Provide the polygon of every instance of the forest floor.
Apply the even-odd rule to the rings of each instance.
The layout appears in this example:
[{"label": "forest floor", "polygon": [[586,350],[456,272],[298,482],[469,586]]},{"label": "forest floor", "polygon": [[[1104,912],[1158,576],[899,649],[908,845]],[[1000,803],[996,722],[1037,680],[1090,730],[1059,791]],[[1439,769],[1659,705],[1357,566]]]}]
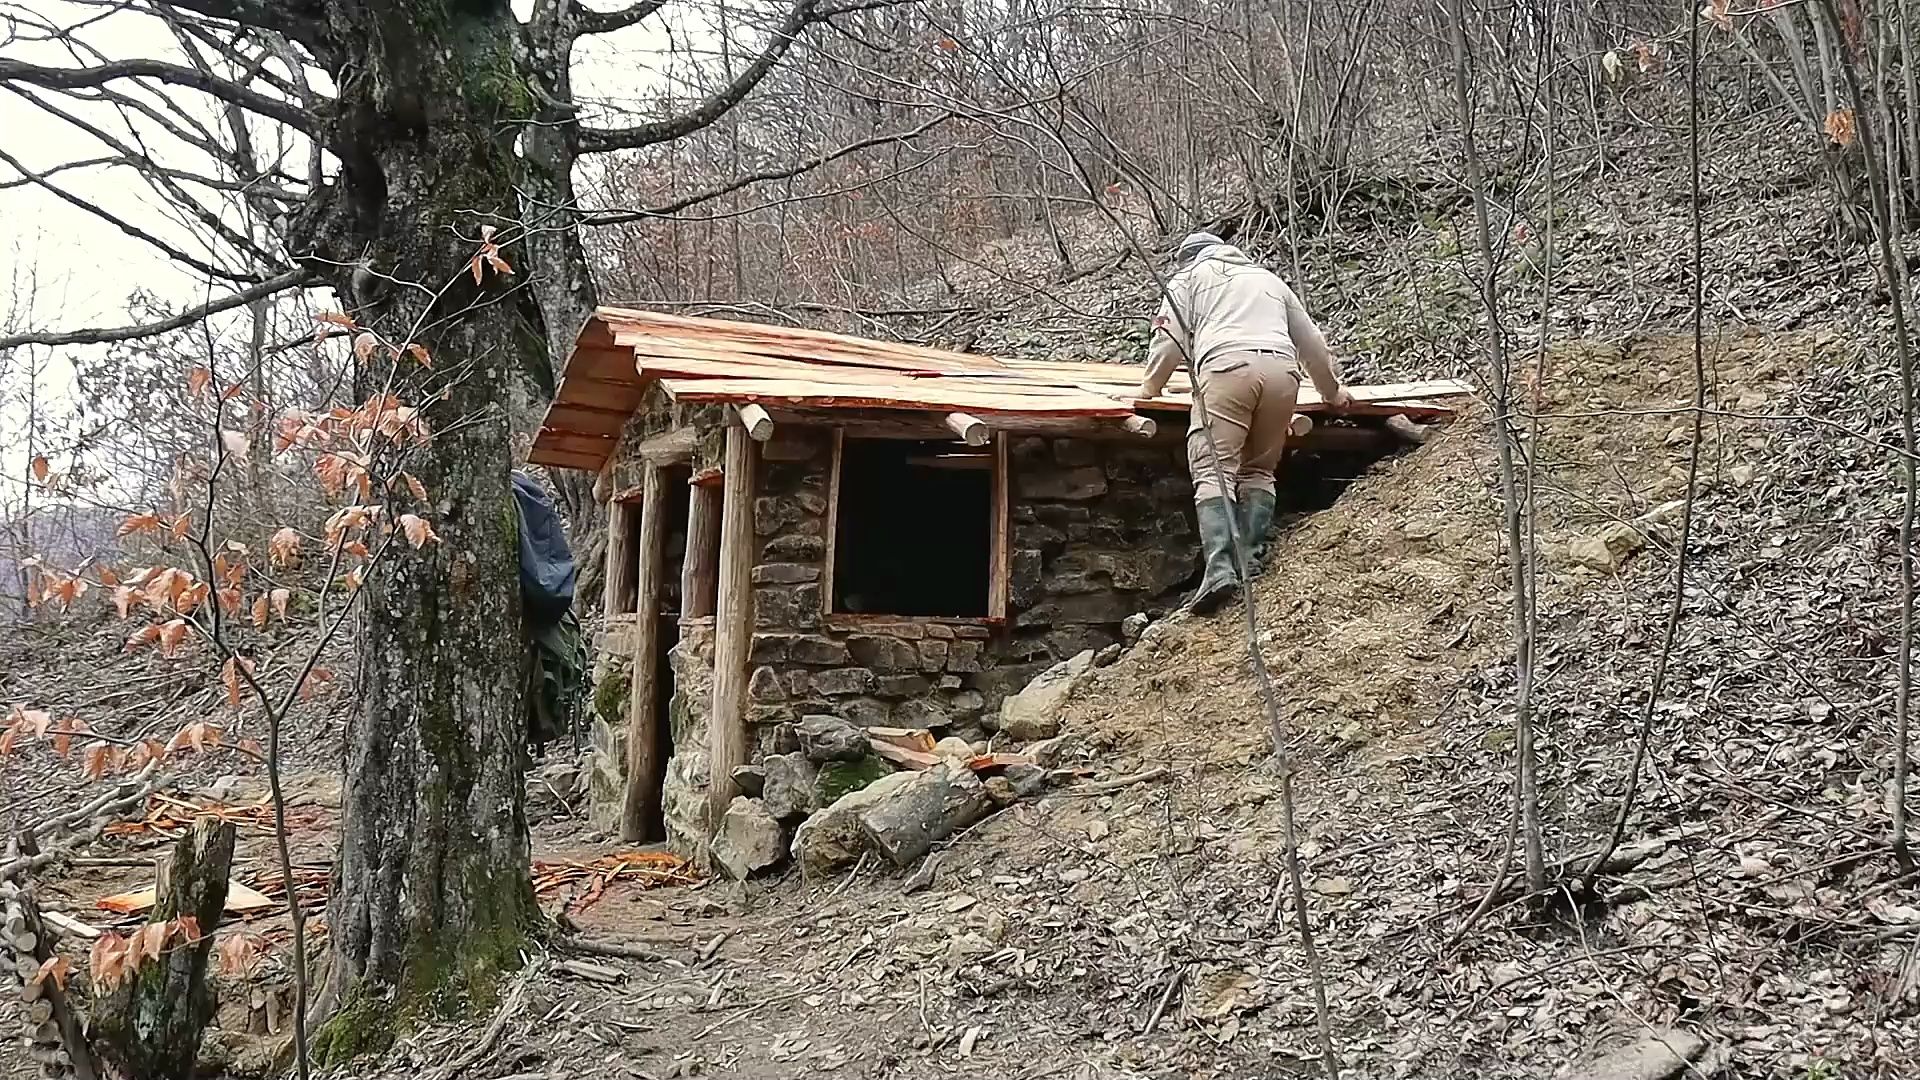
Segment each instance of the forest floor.
[{"label": "forest floor", "polygon": [[[1566,200],[1545,360],[1523,334],[1513,342],[1537,515],[1537,710],[1547,857],[1561,884],[1612,828],[1656,666],[1670,663],[1625,844],[1638,856],[1585,905],[1515,896],[1470,926],[1466,914],[1497,876],[1513,788],[1511,621],[1493,438],[1485,415],[1466,416],[1426,447],[1374,467],[1325,511],[1284,521],[1256,598],[1256,635],[1283,707],[1314,932],[1344,1075],[1367,1077],[1555,1077],[1614,1041],[1674,1028],[1706,1038],[1728,1075],[1789,1080],[1920,1075],[1920,876],[1898,874],[1886,849],[1897,484],[1894,374],[1872,349],[1884,310],[1860,255],[1823,248],[1818,210],[1803,190],[1767,186],[1774,170],[1713,164],[1707,384],[1687,575],[1674,648],[1662,649],[1692,438],[1693,348],[1685,331],[1684,214],[1670,176],[1614,174],[1587,200]],[[340,1075],[410,1077],[460,1061],[468,1078],[1004,1075],[1025,1080],[1315,1075],[1318,1051],[1312,986],[1279,870],[1283,824],[1269,728],[1246,662],[1244,611],[1238,604],[1211,619],[1169,618],[1075,696],[1067,727],[1086,740],[1090,781],[1167,771],[1096,795],[1060,791],[1002,812],[938,847],[929,872],[863,865],[846,878],[642,888],[618,881],[569,915],[583,937],[656,949],[654,961],[539,952],[503,999],[508,1007],[434,1024]],[[1449,228],[1334,239],[1331,331],[1363,378],[1458,372],[1473,323]],[[124,735],[208,707],[220,688],[152,674],[80,632],[0,647],[0,698],[54,682],[78,700],[125,693]],[[292,753],[303,864],[329,860],[338,702],[303,713]],[[29,821],[74,797],[73,768],[19,755],[0,764],[13,816]],[[77,865],[42,888],[79,910],[148,873],[141,865]],[[1060,288],[1088,321],[1054,320],[1071,337],[1140,305],[1113,282],[1083,276]],[[561,813],[536,826],[536,858],[603,856],[617,847]],[[257,769],[234,759],[191,780],[240,802]],[[1515,325],[1538,325],[1537,279],[1515,276]],[[224,1014],[286,980],[278,955]],[[1026,312],[971,330],[998,348]],[[245,858],[259,858],[265,834],[247,833]]]}]

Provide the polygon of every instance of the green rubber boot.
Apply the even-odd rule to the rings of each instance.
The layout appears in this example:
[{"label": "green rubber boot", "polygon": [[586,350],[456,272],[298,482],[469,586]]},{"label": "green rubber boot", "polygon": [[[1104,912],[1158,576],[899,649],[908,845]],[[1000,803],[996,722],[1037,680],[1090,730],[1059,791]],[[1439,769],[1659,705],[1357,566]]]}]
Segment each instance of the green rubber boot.
[{"label": "green rubber boot", "polygon": [[1250,491],[1243,494],[1239,505],[1241,534],[1249,552],[1249,574],[1256,575],[1262,571],[1269,548],[1268,542],[1277,500],[1274,492]]},{"label": "green rubber boot", "polygon": [[1187,607],[1197,614],[1210,614],[1233,597],[1240,584],[1235,570],[1232,547],[1234,505],[1224,497],[1199,502],[1196,507],[1198,527],[1205,560],[1203,579]]}]

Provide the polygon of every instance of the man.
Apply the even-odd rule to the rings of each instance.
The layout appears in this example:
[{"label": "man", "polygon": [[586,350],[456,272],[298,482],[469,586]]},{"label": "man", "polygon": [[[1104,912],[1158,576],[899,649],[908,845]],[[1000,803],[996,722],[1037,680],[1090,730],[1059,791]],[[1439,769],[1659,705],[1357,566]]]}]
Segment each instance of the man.
[{"label": "man", "polygon": [[1184,358],[1190,361],[1206,414],[1195,401],[1188,437],[1188,456],[1205,559],[1203,579],[1188,607],[1207,614],[1228,600],[1240,585],[1232,550],[1232,528],[1235,523],[1251,554],[1263,545],[1275,508],[1275,474],[1295,408],[1303,368],[1330,409],[1341,410],[1351,400],[1334,371],[1327,342],[1295,293],[1277,276],[1252,262],[1243,252],[1210,233],[1197,232],[1181,241],[1163,302],[1153,321],[1148,371],[1138,391],[1142,398],[1156,397]]}]

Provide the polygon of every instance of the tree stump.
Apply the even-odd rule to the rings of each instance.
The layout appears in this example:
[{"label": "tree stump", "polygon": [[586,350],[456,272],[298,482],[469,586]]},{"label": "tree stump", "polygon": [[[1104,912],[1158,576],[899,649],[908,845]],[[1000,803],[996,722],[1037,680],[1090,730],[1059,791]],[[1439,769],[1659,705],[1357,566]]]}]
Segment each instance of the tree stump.
[{"label": "tree stump", "polygon": [[235,826],[209,817],[197,819],[191,831],[176,844],[172,858],[156,885],[156,903],[148,923],[168,923],[187,915],[197,921],[199,937],[193,942],[171,939],[161,957],[148,960],[109,993],[96,999],[92,1012],[92,1029],[97,1053],[128,1075],[159,1080],[192,1080],[203,1032],[215,1013],[215,1000],[205,974],[215,931],[224,909],[235,842]]}]

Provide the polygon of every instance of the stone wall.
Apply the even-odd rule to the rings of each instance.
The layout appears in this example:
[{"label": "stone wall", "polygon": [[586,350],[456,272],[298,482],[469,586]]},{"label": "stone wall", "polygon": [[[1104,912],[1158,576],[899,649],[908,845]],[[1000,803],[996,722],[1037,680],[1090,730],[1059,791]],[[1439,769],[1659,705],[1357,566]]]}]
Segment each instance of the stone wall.
[{"label": "stone wall", "polygon": [[[782,425],[761,449],[753,511],[756,551],[752,577],[755,629],[750,655],[748,715],[752,758],[792,747],[788,726],[811,714],[836,714],[860,726],[922,727],[974,741],[991,736],[1001,702],[1060,659],[1120,642],[1120,623],[1135,611],[1161,612],[1174,604],[1199,567],[1182,440],[1100,440],[1021,436],[1009,446],[1011,540],[1008,625],[996,628],[960,620],[830,620],[825,613],[827,528],[833,436],[829,430]],[[675,687],[669,711],[673,748],[665,779],[664,814],[671,848],[702,860],[707,857],[708,721],[711,698],[713,633],[711,620],[691,620],[668,660]],[[620,777],[624,774],[624,724],[595,721],[594,820],[618,825]],[[662,410],[642,410],[627,438],[656,434],[672,425],[639,418]],[[703,436],[694,467],[712,450]],[[621,677],[623,664],[607,665],[607,678]]]},{"label": "stone wall", "polygon": [[1136,611],[1162,609],[1197,568],[1190,494],[1181,443],[1023,437],[1009,448],[1011,532],[1010,626],[999,631],[962,621],[915,619],[829,627],[823,613],[831,432],[798,430],[767,446],[755,507],[757,563],[753,571],[756,625],[751,661],[749,718],[769,746],[769,726],[814,713],[833,713],[865,726],[921,727],[976,738],[991,732],[999,703],[1057,660],[1120,641],[1120,622]]}]

